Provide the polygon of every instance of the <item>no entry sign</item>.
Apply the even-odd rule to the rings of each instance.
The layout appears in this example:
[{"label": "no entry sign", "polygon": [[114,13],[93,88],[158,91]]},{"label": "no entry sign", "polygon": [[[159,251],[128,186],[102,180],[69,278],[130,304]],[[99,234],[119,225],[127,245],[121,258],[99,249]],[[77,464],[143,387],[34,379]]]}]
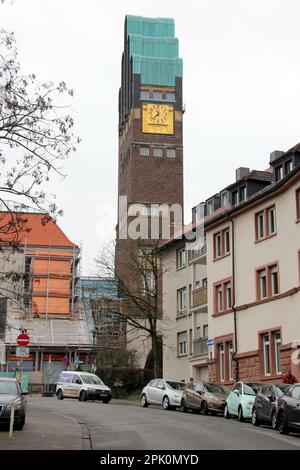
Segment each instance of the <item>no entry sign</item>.
[{"label": "no entry sign", "polygon": [[23,333],[17,337],[17,344],[22,347],[26,347],[29,344],[30,340],[29,336],[27,334]]}]

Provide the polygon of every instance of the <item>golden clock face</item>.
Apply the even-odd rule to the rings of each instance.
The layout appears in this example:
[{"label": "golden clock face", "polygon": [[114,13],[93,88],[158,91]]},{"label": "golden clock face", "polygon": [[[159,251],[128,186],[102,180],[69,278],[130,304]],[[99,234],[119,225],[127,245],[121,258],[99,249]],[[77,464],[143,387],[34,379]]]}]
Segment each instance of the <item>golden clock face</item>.
[{"label": "golden clock face", "polygon": [[142,132],[145,133],[168,134],[174,134],[174,117],[173,119],[174,111],[172,105],[159,104],[153,103],[144,103],[142,106]]}]

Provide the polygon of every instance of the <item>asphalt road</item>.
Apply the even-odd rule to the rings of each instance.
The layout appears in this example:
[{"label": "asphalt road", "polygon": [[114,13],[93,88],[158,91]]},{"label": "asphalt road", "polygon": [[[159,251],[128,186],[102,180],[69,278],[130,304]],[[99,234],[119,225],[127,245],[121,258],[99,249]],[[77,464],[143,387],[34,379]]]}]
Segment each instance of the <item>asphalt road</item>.
[{"label": "asphalt road", "polygon": [[[0,429],[0,449],[8,448],[21,449],[31,441],[30,449],[56,448],[59,446],[66,449],[77,448],[104,450],[123,450],[127,449],[156,450],[176,449],[180,450],[249,449],[261,449],[272,450],[278,449],[295,450],[300,449],[300,435],[292,434],[285,437],[265,426],[255,427],[250,423],[241,423],[234,419],[226,420],[221,416],[203,416],[190,413],[185,414],[179,411],[166,411],[161,408],[154,406],[144,409],[133,403],[115,400],[108,404],[93,402],[80,402],[70,399],[59,401],[55,398],[47,398],[39,396],[28,397],[28,419],[23,431],[15,434],[12,442],[8,440],[4,431]],[[54,426],[57,439],[52,435],[52,441],[46,438]],[[49,432],[50,423],[52,427]]]}]

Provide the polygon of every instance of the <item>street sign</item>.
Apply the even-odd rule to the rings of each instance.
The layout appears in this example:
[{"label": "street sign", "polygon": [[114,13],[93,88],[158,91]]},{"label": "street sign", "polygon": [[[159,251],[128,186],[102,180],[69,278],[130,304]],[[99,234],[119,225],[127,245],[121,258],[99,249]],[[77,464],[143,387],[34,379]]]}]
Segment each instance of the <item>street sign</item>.
[{"label": "street sign", "polygon": [[16,350],[16,357],[29,357],[29,348],[25,347],[17,347]]},{"label": "street sign", "polygon": [[30,340],[29,336],[27,334],[23,333],[17,337],[17,344],[22,347],[26,347],[29,344]]},{"label": "street sign", "polygon": [[208,347],[209,346],[213,346],[214,344],[214,339],[213,338],[209,338],[206,343]]}]

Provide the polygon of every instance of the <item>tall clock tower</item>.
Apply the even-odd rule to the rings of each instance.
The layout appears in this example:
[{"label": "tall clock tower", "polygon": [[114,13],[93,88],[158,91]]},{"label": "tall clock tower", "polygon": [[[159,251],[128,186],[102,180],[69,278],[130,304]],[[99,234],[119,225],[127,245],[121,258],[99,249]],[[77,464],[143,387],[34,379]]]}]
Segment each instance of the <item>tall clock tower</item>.
[{"label": "tall clock tower", "polygon": [[174,20],[167,18],[147,18],[135,16],[126,16],[124,32],[124,51],[122,55],[121,76],[121,87],[119,91],[119,141],[118,196],[127,196],[128,205],[135,203],[141,203],[148,205],[155,203],[162,203],[171,205],[175,203],[180,204],[183,212],[183,149],[182,118],[183,114],[182,103],[182,60],[179,56],[178,40],[175,36],[174,27]]}]

